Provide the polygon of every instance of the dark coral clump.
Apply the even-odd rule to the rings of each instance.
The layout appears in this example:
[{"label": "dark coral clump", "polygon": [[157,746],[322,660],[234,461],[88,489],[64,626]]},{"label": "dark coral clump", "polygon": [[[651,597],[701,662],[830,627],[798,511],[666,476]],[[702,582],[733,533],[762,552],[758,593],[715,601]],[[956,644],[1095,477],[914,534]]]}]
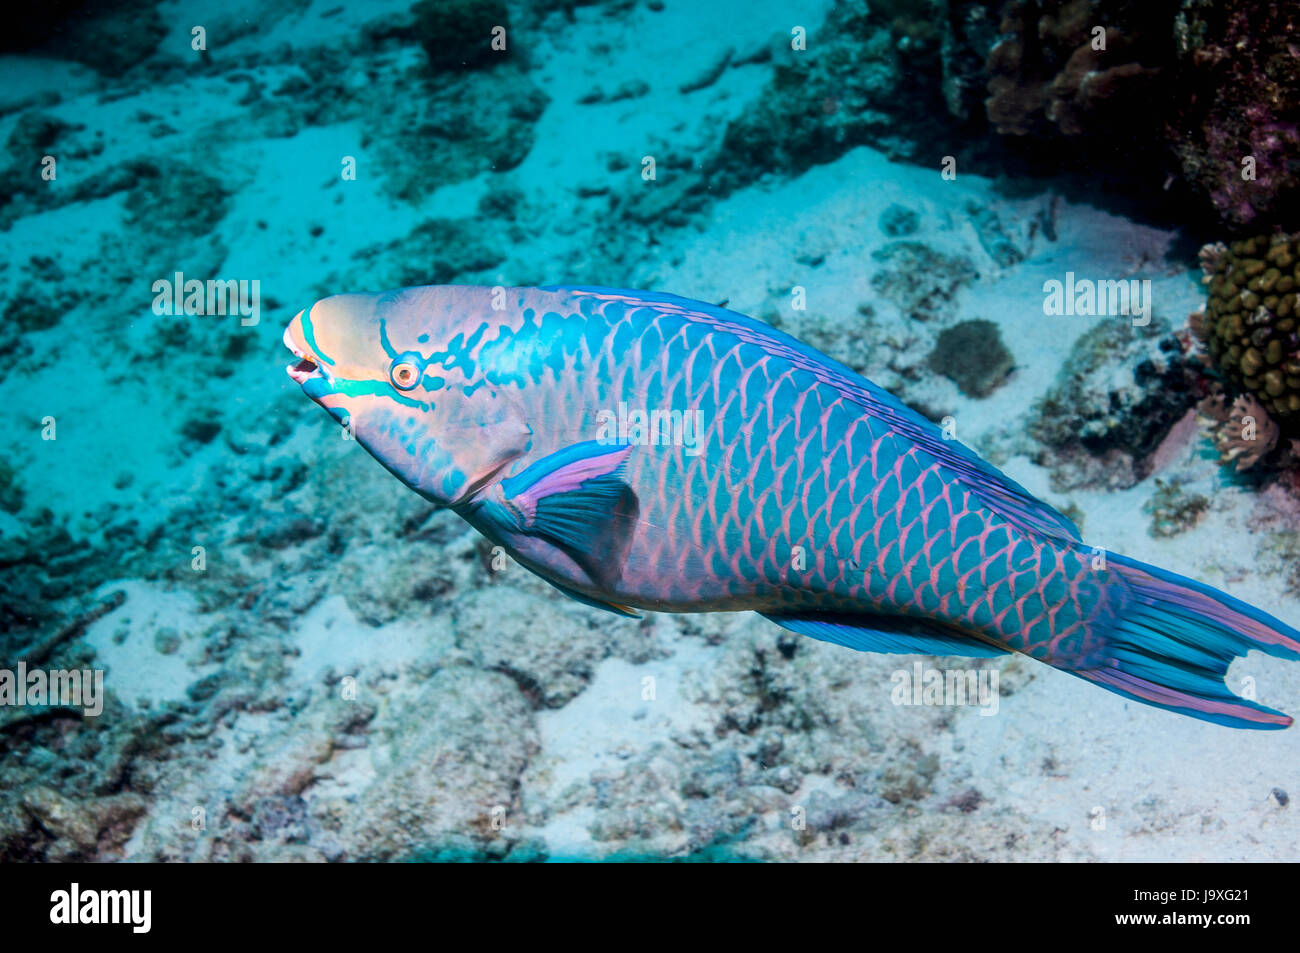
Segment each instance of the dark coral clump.
[{"label": "dark coral clump", "polygon": [[[1234,233],[1276,226],[1291,220],[1300,208],[1300,167],[1293,159],[1300,146],[1300,7],[1294,0],[1005,0],[952,0],[949,10],[963,10],[966,21],[983,22],[997,16],[1001,33],[987,55],[986,116],[997,132],[1029,140],[1016,150],[1037,150],[1043,159],[1056,163],[1060,136],[1070,140],[1072,151],[1085,158],[1091,174],[1127,174],[1195,198]],[[962,62],[969,62],[977,49],[965,48]],[[955,28],[945,38],[961,47]]]},{"label": "dark coral clump", "polygon": [[4,32],[0,37],[0,53],[34,53],[82,63],[107,76],[120,76],[152,56],[168,33],[169,24],[159,12],[157,0],[50,0],[38,5],[15,5],[6,11]]},{"label": "dark coral clump", "polygon": [[1300,337],[1297,333],[1297,289],[1300,285],[1300,235],[1257,236],[1210,248],[1202,254],[1209,293],[1205,313],[1196,323],[1213,362],[1234,389],[1252,395],[1286,433],[1300,433]]},{"label": "dark coral clump", "polygon": [[1234,230],[1257,229],[1289,221],[1300,209],[1300,168],[1293,159],[1300,148],[1300,6],[1292,0],[1185,0],[1175,22],[1179,97],[1166,115],[1166,135],[1181,166],[1183,177],[1209,200],[1226,225]]},{"label": "dark coral clump", "polygon": [[1159,446],[1196,400],[1194,365],[1185,358],[1182,344],[1157,314],[1145,328],[1127,322],[1103,322],[1079,336],[1050,389],[1035,408],[1028,433],[1038,443],[1033,452],[1035,462],[1052,470],[1053,486],[1061,491],[1087,486],[1130,487],[1151,474]]},{"label": "dark coral clump", "polygon": [[977,319],[962,322],[941,332],[929,359],[931,368],[953,380],[965,395],[984,398],[1000,385],[1014,366],[1014,358],[1003,342],[997,325],[989,320]]},{"label": "dark coral clump", "polygon": [[1002,38],[989,53],[987,115],[999,132],[1026,135],[1054,127],[1067,136],[1102,133],[1133,122],[1165,96],[1169,85],[1160,68],[1170,60],[1169,23],[1176,5],[1170,0],[1050,0],[1046,3],[1011,0],[1002,10]]},{"label": "dark coral clump", "polygon": [[436,71],[453,71],[463,68],[473,69],[491,65],[504,59],[509,47],[494,51],[491,44],[494,28],[504,29],[508,16],[505,3],[501,0],[422,0],[410,8],[414,19],[414,31],[423,45],[431,67]]}]

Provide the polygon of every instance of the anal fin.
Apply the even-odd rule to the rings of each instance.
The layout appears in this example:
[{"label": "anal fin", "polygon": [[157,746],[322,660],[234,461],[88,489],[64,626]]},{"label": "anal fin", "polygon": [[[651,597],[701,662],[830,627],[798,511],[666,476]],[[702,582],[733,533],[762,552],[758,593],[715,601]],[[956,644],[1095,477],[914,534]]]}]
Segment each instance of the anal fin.
[{"label": "anal fin", "polygon": [[981,641],[941,622],[922,618],[868,614],[809,612],[792,614],[760,613],[768,620],[798,634],[865,652],[896,654],[917,654],[942,656],[993,657],[1008,654],[1006,649]]}]

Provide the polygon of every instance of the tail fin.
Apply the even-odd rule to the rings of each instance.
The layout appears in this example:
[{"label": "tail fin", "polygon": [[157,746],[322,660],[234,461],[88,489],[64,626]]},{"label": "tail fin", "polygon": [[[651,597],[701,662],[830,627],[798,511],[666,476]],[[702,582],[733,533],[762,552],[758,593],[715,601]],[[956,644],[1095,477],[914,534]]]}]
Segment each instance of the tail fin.
[{"label": "tail fin", "polygon": [[1109,666],[1070,671],[1074,674],[1116,693],[1150,705],[1235,728],[1280,729],[1293,723],[1289,716],[1237,696],[1228,690],[1223,679],[1232,660],[1253,649],[1286,659],[1300,659],[1300,633],[1269,615],[1211,587],[1122,556],[1107,554],[1108,570],[1118,572],[1126,591],[1102,629]]}]

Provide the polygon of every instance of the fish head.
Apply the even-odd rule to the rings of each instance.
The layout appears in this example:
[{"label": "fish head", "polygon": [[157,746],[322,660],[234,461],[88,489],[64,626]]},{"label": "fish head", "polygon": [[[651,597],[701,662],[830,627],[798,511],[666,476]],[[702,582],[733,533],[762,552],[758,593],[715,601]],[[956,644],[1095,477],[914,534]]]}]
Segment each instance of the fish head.
[{"label": "fish head", "polygon": [[529,448],[531,435],[518,393],[492,384],[474,359],[476,344],[494,333],[495,320],[487,299],[492,289],[455,286],[438,286],[381,293],[343,294],[327,297],[298,313],[284,330],[283,343],[298,359],[286,369],[305,394],[343,425],[364,448],[401,481],[438,505],[455,506],[466,502]]}]

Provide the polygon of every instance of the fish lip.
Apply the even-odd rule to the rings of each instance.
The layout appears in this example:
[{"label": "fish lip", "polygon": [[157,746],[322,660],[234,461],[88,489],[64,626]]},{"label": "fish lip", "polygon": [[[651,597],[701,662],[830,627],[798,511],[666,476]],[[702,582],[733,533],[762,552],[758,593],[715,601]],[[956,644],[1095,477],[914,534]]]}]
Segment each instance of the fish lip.
[{"label": "fish lip", "polygon": [[314,379],[325,379],[326,377],[318,357],[308,349],[299,346],[292,333],[294,322],[289,322],[284,331],[282,341],[285,347],[293,353],[299,360],[286,366],[286,372],[293,381],[301,386],[305,385],[307,381]]},{"label": "fish lip", "polygon": [[286,366],[286,372],[293,381],[301,386],[305,385],[307,381],[316,378],[323,377],[316,364],[304,358]]}]

